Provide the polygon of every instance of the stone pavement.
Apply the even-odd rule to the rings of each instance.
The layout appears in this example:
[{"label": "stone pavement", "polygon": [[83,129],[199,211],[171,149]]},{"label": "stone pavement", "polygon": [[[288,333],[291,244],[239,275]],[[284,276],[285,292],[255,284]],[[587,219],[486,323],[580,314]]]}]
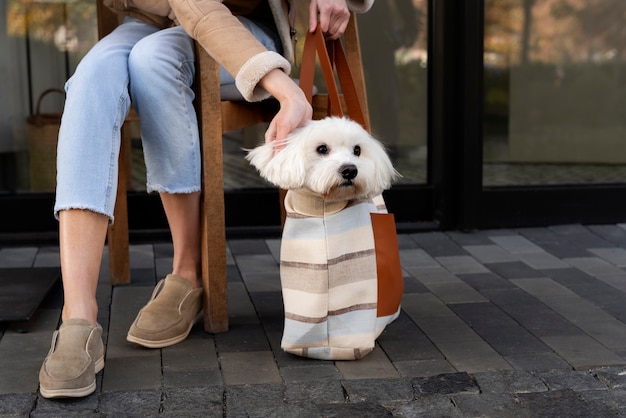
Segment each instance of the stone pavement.
[{"label": "stone pavement", "polygon": [[[131,246],[132,285],[110,288],[105,254],[97,295],[106,346],[105,370],[97,375],[97,392],[83,399],[49,400],[39,397],[37,374],[60,318],[61,294],[57,286],[28,323],[0,324],[0,416],[48,417],[85,416],[276,417],[600,417],[626,416],[626,225],[570,226],[470,232],[428,232],[400,235],[401,257],[406,280],[402,315],[379,337],[377,349],[361,360],[350,362],[317,361],[284,354],[279,348],[283,319],[277,259],[280,243],[277,239],[228,240],[230,332],[214,335],[204,333],[199,323],[185,342],[166,349],[147,350],[127,343],[124,336],[135,315],[150,295],[155,282],[170,271],[172,252],[170,244],[158,243]],[[0,248],[0,267],[59,266],[58,249],[53,247]]]}]

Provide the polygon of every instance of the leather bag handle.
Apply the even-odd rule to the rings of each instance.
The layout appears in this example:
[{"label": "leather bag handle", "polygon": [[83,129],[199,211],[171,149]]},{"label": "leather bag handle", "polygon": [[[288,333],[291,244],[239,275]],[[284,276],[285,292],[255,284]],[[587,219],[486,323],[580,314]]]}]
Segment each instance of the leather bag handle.
[{"label": "leather bag handle", "polygon": [[348,63],[346,54],[341,39],[326,41],[319,25],[314,32],[308,32],[304,43],[299,84],[310,104],[312,101],[313,82],[315,71],[315,58],[317,53],[324,78],[327,87],[329,103],[328,110],[328,115],[339,116],[344,116],[343,109],[335,76],[335,69],[341,86],[349,117],[367,129],[361,105],[356,90],[355,84]]}]

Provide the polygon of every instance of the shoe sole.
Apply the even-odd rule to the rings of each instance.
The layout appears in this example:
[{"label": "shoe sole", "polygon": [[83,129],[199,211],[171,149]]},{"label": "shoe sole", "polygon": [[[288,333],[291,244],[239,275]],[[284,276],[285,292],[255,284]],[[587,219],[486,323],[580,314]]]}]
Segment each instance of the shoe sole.
[{"label": "shoe sole", "polygon": [[[89,395],[95,392],[96,387],[96,383],[95,378],[92,383],[86,387],[70,389],[47,389],[40,386],[40,393],[42,397],[47,398],[71,398],[84,397]],[[95,374],[99,373],[104,367],[104,356],[95,362]]]},{"label": "shoe sole", "polygon": [[177,336],[168,339],[162,340],[149,340],[140,338],[128,333],[126,338],[128,342],[132,342],[147,348],[163,348],[171,346],[183,341],[187,338],[190,332],[193,327],[202,317],[202,311],[198,313],[188,328],[185,332]]}]

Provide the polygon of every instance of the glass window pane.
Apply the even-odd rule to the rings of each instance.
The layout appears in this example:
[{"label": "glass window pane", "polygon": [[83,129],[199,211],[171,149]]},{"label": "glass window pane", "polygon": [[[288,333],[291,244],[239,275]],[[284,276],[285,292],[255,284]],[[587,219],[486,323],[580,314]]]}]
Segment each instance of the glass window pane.
[{"label": "glass window pane", "polygon": [[485,5],[485,98],[484,185],[576,184],[626,182],[626,119],[623,112],[626,107],[626,66],[626,33],[623,29],[623,20],[626,15],[626,2],[621,0],[486,0]]}]

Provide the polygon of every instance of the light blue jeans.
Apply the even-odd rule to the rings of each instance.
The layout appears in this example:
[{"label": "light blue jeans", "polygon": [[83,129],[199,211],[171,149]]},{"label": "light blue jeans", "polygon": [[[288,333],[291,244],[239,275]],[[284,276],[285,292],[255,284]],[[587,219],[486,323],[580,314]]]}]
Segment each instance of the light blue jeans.
[{"label": "light blue jeans", "polygon": [[[192,87],[195,72],[193,42],[182,28],[174,27],[161,30],[137,19],[128,18],[109,35],[98,42],[81,61],[73,75],[66,84],[66,100],[60,128],[57,157],[57,186],[54,213],[57,218],[59,211],[69,209],[86,209],[109,216],[112,223],[117,188],[118,162],[121,135],[120,129],[132,103],[140,118],[140,129],[146,167],[148,192],[189,193],[200,190],[200,147],[197,120],[193,104],[194,94]],[[277,35],[244,18],[239,19],[268,49],[280,52],[281,45]],[[235,83],[233,77],[221,68],[221,84]]]}]

